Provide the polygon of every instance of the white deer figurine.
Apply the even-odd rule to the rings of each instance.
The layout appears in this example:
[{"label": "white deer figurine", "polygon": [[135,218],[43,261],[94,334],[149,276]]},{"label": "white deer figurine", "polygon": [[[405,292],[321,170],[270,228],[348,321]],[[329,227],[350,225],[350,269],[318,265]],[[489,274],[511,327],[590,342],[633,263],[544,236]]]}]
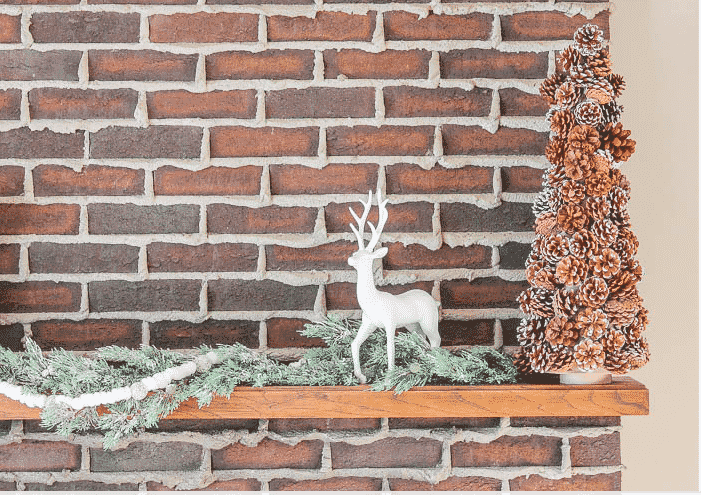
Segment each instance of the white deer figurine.
[{"label": "white deer figurine", "polygon": [[441,341],[438,330],[439,304],[429,293],[416,289],[397,295],[379,291],[375,288],[372,266],[374,260],[384,257],[388,251],[387,246],[373,251],[378,242],[388,214],[385,206],[388,200],[382,201],[379,189],[377,195],[379,216],[377,228],[367,221],[373,235],[367,246],[364,246],[363,238],[364,226],[371,208],[372,192],[369,192],[367,203],[360,201],[365,209],[360,218],[350,206],[349,209],[358,226],[350,225],[358,241],[359,249],[348,259],[348,263],[357,270],[357,298],[362,311],[362,324],[351,346],[354,368],[354,375],[363,385],[367,380],[361,371],[359,355],[360,347],[370,334],[378,328],[384,328],[387,336],[388,369],[394,368],[395,352],[394,346],[395,330],[399,327],[404,327],[427,337],[432,348],[438,347]]}]

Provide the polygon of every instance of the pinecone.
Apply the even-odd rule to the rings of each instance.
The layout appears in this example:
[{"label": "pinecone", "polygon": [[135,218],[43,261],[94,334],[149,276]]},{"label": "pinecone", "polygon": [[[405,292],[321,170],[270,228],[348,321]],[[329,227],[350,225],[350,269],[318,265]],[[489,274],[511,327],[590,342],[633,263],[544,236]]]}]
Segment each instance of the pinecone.
[{"label": "pinecone", "polygon": [[605,313],[598,309],[596,310],[589,307],[585,308],[577,314],[577,319],[576,326],[582,337],[587,337],[593,340],[598,340],[604,335],[609,325],[609,321]]},{"label": "pinecone", "polygon": [[602,123],[603,117],[603,113],[599,104],[593,100],[585,100],[577,105],[574,111],[574,116],[577,123],[597,127]]},{"label": "pinecone", "polygon": [[613,100],[610,101],[603,103],[602,102],[600,106],[602,111],[602,124],[606,125],[609,124],[615,124],[619,122],[623,111],[623,107],[619,105]]},{"label": "pinecone", "polygon": [[513,357],[513,362],[519,374],[532,374],[533,372],[528,355],[520,349]]},{"label": "pinecone", "polygon": [[535,231],[537,235],[543,236],[543,238],[546,238],[553,234],[555,234],[559,232],[556,219],[554,213],[546,213],[536,218],[535,227]]},{"label": "pinecone", "polygon": [[580,151],[587,154],[592,154],[598,149],[601,143],[599,133],[594,126],[581,124],[573,127],[567,137],[567,143],[571,149]]},{"label": "pinecone", "polygon": [[572,346],[576,344],[579,338],[579,334],[573,321],[569,321],[565,318],[556,317],[550,320],[545,332],[545,339],[553,346],[563,345],[564,346]]},{"label": "pinecone", "polygon": [[[597,152],[592,158],[593,165],[593,169],[595,173],[599,173],[609,175],[611,171],[611,161],[608,157],[603,154]],[[612,185],[613,183],[613,179],[611,179]]]},{"label": "pinecone", "polygon": [[551,164],[556,165],[561,165],[564,161],[564,157],[566,149],[566,140],[555,136],[550,139],[546,147],[545,153],[546,157]]},{"label": "pinecone", "polygon": [[546,191],[546,195],[551,212],[556,212],[563,203],[560,192],[557,188],[548,187],[543,190]]},{"label": "pinecone", "polygon": [[615,74],[611,74],[608,79],[613,91],[613,96],[616,98],[620,97],[625,89],[626,85],[624,80],[622,76]]},{"label": "pinecone", "polygon": [[568,148],[565,154],[564,164],[566,176],[574,180],[581,180],[586,178],[592,173],[593,163],[592,155],[576,149]]},{"label": "pinecone", "polygon": [[522,292],[518,299],[521,311],[526,314],[531,314],[543,317],[544,318],[550,318],[554,316],[554,311],[552,307],[553,302],[553,294],[551,291],[544,289],[530,287]]},{"label": "pinecone", "polygon": [[575,33],[573,47],[585,56],[594,56],[603,48],[604,38],[604,33],[598,26],[589,23],[580,27]]},{"label": "pinecone", "polygon": [[564,202],[569,203],[580,203],[585,197],[586,191],[585,186],[580,183],[570,180],[566,180],[563,184],[561,188],[561,195]]},{"label": "pinecone", "polygon": [[584,262],[569,254],[561,259],[556,266],[555,277],[557,281],[567,286],[571,286],[578,285],[584,278],[587,274],[587,264]]},{"label": "pinecone", "polygon": [[579,53],[573,46],[568,46],[557,56],[556,60],[556,64],[558,68],[568,73],[572,67],[580,64],[581,55]]},{"label": "pinecone", "polygon": [[541,246],[541,250],[543,257],[547,262],[555,264],[561,259],[569,253],[568,246],[569,248],[569,240],[566,236],[559,234],[554,234],[545,239]]},{"label": "pinecone", "polygon": [[628,228],[619,228],[619,238],[628,241],[633,248],[632,255],[636,255],[639,245],[638,240],[634,233]]},{"label": "pinecone", "polygon": [[535,344],[542,344],[545,340],[545,331],[549,320],[541,318],[534,317],[536,318],[525,319],[527,318],[522,319],[520,324],[517,329],[517,335],[520,346],[531,346]]},{"label": "pinecone", "polygon": [[599,245],[595,237],[587,230],[581,230],[574,233],[570,241],[569,247],[570,253],[579,259],[583,260],[587,260],[591,257],[599,253],[600,249]]},{"label": "pinecone", "polygon": [[601,220],[606,217],[609,213],[611,208],[609,201],[604,197],[588,197],[584,203],[584,208],[586,215],[594,221]]},{"label": "pinecone", "polygon": [[572,82],[565,82],[556,90],[555,97],[556,103],[562,108],[569,109],[576,105],[581,96],[580,90]]},{"label": "pinecone", "polygon": [[611,246],[618,236],[618,227],[608,219],[601,220],[598,220],[593,223],[591,227],[591,231],[601,246]]},{"label": "pinecone", "polygon": [[629,362],[630,354],[620,349],[616,352],[611,352],[606,354],[604,365],[607,371],[609,371],[615,374],[626,374],[630,369],[630,364]]},{"label": "pinecone", "polygon": [[566,137],[572,128],[572,127],[576,125],[575,118],[572,112],[565,110],[558,111],[554,111],[549,118],[551,131],[562,138]]},{"label": "pinecone", "polygon": [[561,317],[572,318],[576,315],[579,304],[579,298],[576,290],[564,289],[556,290],[552,299],[554,314]]},{"label": "pinecone", "polygon": [[607,353],[614,353],[623,347],[626,343],[626,339],[624,335],[621,331],[617,330],[613,330],[606,335],[602,342],[604,349]]},{"label": "pinecone", "polygon": [[612,65],[609,56],[609,50],[604,48],[595,54],[586,58],[584,64],[589,66],[597,77],[601,78],[605,78],[612,73]]},{"label": "pinecone", "polygon": [[619,169],[615,168],[611,170],[611,178],[614,184],[614,187],[620,187],[625,194],[627,198],[630,198],[631,189],[630,188],[630,183],[627,178]]},{"label": "pinecone", "polygon": [[627,298],[635,293],[637,281],[635,275],[628,271],[620,270],[618,274],[610,279],[608,283],[611,297],[620,298]]},{"label": "pinecone", "polygon": [[563,372],[568,371],[574,368],[575,364],[572,349],[561,345],[553,347],[548,359],[544,367],[546,372]]},{"label": "pinecone", "polygon": [[581,342],[574,347],[574,358],[576,363],[581,370],[595,370],[604,366],[605,358],[606,355],[602,344],[598,342],[594,342],[587,339]]},{"label": "pinecone", "polygon": [[560,86],[566,81],[566,74],[557,72],[552,75],[544,80],[539,89],[540,93],[547,102],[552,105],[556,104],[555,93]]},{"label": "pinecone", "polygon": [[611,299],[604,304],[604,309],[607,313],[612,324],[619,327],[625,327],[631,325],[641,306],[639,298],[631,298],[629,299]]},{"label": "pinecone", "polygon": [[[610,103],[612,100],[612,96],[603,89],[592,87],[586,91],[585,95],[587,99],[594,101],[601,106]],[[602,119],[605,123],[606,121],[602,115]]]},{"label": "pinecone", "polygon": [[570,79],[575,85],[579,87],[586,88],[590,86],[600,79],[596,75],[592,69],[585,65],[581,64],[570,67]]},{"label": "pinecone", "polygon": [[582,284],[580,288],[579,298],[584,305],[594,308],[597,308],[603,306],[609,294],[609,289],[606,283],[603,279],[596,277],[588,277]]},{"label": "pinecone", "polygon": [[563,158],[563,162],[552,167],[545,173],[545,183],[550,187],[557,188],[568,178],[565,171],[564,160]]},{"label": "pinecone", "polygon": [[630,370],[633,371],[645,365],[649,360],[650,355],[649,352],[649,347],[644,338],[639,343],[624,347],[624,350],[627,350],[629,355],[628,360],[630,366]]},{"label": "pinecone", "polygon": [[619,255],[612,248],[604,248],[599,255],[596,255],[590,258],[589,265],[592,275],[602,278],[608,279],[615,275],[619,272],[621,265],[621,261]]},{"label": "pinecone", "polygon": [[541,261],[541,254],[542,238],[538,235],[531,244],[531,251],[526,261],[526,265],[529,266],[538,262]]},{"label": "pinecone", "polygon": [[607,173],[595,173],[586,178],[586,191],[589,196],[598,197],[604,196],[608,194],[613,184]]},{"label": "pinecone", "polygon": [[600,134],[602,148],[608,151],[612,154],[614,160],[618,162],[623,161],[627,161],[634,151],[636,142],[628,138],[632,132],[628,130],[624,130],[622,124],[620,123],[614,125],[609,123],[605,125]]},{"label": "pinecone", "polygon": [[588,219],[582,206],[574,204],[565,204],[559,208],[557,215],[557,223],[561,229],[569,234],[572,234],[577,231],[585,228]]},{"label": "pinecone", "polygon": [[533,205],[532,210],[536,218],[546,214],[552,213],[548,201],[547,194],[546,196],[542,191],[536,198]]},{"label": "pinecone", "polygon": [[547,366],[552,350],[547,343],[542,343],[544,344],[532,346],[528,351],[528,357],[530,361],[531,368],[536,372],[541,373],[546,372]]}]

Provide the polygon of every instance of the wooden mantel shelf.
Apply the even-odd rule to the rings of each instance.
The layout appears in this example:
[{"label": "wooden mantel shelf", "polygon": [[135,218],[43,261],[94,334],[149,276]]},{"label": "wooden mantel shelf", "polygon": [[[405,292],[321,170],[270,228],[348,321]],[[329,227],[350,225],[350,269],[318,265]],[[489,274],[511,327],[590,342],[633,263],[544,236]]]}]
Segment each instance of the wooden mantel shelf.
[{"label": "wooden mantel shelf", "polygon": [[[554,416],[606,416],[647,415],[649,411],[649,391],[644,385],[628,377],[618,377],[610,385],[584,385],[530,384],[479,386],[430,386],[413,389],[398,395],[391,391],[381,392],[370,391],[367,386],[343,387],[267,387],[261,388],[241,387],[236,389],[230,398],[216,397],[209,406],[199,409],[196,400],[192,399],[182,404],[168,419],[333,418],[392,418]],[[28,407],[0,394],[0,420],[40,419],[40,409]]]}]

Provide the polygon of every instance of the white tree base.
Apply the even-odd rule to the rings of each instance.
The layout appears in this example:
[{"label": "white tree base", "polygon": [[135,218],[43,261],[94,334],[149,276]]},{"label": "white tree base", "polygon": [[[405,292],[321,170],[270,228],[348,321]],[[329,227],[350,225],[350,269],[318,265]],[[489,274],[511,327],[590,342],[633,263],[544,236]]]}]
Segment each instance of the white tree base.
[{"label": "white tree base", "polygon": [[604,371],[571,371],[567,372],[559,373],[560,382],[561,384],[572,385],[590,385],[594,384],[601,385],[612,383],[612,376],[610,372]]}]

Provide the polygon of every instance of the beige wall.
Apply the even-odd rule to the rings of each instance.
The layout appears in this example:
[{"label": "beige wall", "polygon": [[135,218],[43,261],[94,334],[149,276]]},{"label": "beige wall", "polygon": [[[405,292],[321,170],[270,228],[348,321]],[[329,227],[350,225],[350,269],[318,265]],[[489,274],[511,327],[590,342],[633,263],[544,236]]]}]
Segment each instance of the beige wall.
[{"label": "beige wall", "polygon": [[629,208],[634,230],[640,241],[639,259],[645,270],[644,280],[638,286],[650,313],[648,334],[652,355],[649,365],[630,375],[648,386],[651,397],[651,414],[647,417],[628,417],[623,420],[623,489],[638,491],[698,490],[698,358],[699,354],[698,273],[698,0],[615,0],[611,23],[611,53],[615,72],[624,75],[628,87],[618,102],[626,108],[621,121],[637,142],[636,153],[621,169],[630,178],[632,193]]}]

